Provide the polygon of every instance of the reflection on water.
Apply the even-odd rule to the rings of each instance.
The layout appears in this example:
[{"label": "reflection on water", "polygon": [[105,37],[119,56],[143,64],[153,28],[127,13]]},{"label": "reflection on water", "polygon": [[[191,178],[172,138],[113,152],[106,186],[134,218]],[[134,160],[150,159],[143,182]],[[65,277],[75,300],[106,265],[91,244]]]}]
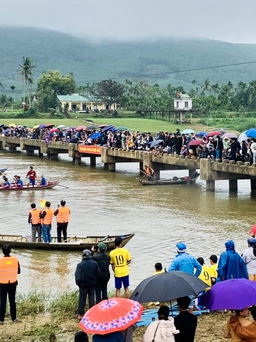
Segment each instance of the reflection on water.
[{"label": "reflection on water", "polygon": [[[1,214],[0,233],[19,234],[30,234],[30,227],[27,221],[30,205],[33,201],[40,207],[40,199],[50,200],[52,208],[56,208],[61,199],[65,199],[72,212],[68,229],[69,235],[110,235],[136,232],[135,236],[127,245],[132,257],[130,269],[131,288],[135,287],[141,280],[153,273],[153,267],[156,262],[162,262],[164,267],[167,267],[176,253],[175,246],[178,240],[183,240],[187,243],[188,251],[196,257],[203,256],[207,264],[210,254],[220,254],[224,249],[224,243],[229,239],[234,239],[237,251],[242,252],[247,246],[248,233],[255,220],[254,216],[255,198],[250,192],[250,182],[246,180],[238,181],[238,194],[228,194],[228,181],[217,181],[215,193],[205,192],[205,182],[198,180],[195,185],[189,186],[184,185],[148,187],[140,185],[136,179],[138,164],[117,164],[116,173],[111,173],[104,170],[99,158],[97,158],[97,168],[92,168],[84,164],[76,167],[66,155],[56,162],[44,158],[28,157],[24,153],[14,154],[0,152],[1,167],[8,167],[7,175],[10,180],[18,173],[24,181],[29,166],[33,165],[38,175],[43,173],[47,178],[60,177],[62,185],[68,186],[69,190],[59,186],[53,189],[23,192],[0,192]],[[81,252],[72,253],[44,251],[14,250],[21,263],[22,273],[19,277],[19,291],[24,293],[34,289],[42,288],[47,292],[61,292],[69,288],[76,288],[74,274],[77,263],[81,261]],[[187,171],[164,171],[160,177],[169,178],[176,175],[185,176]],[[110,290],[114,289],[114,280],[110,279]],[[56,235],[56,223],[52,229],[52,235]]]}]

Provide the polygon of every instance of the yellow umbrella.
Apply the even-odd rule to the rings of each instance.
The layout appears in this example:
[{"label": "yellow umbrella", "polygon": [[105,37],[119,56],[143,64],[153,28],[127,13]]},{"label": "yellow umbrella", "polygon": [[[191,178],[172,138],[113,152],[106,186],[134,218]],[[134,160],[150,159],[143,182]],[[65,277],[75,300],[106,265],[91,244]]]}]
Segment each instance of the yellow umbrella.
[{"label": "yellow umbrella", "polygon": [[16,127],[16,124],[12,123],[8,125],[10,126],[8,127]]},{"label": "yellow umbrella", "polygon": [[32,128],[35,129],[39,128],[39,125],[36,125]]}]

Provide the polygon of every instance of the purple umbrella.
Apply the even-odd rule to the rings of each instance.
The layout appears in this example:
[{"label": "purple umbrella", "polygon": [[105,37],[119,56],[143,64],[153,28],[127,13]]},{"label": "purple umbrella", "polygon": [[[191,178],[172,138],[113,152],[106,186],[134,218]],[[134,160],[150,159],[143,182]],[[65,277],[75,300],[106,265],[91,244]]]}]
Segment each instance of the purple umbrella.
[{"label": "purple umbrella", "polygon": [[231,132],[229,132],[225,133],[222,137],[223,138],[237,138],[237,135],[236,134]]},{"label": "purple umbrella", "polygon": [[256,304],[256,282],[252,281],[242,278],[236,279],[231,279],[219,282],[214,285],[206,294],[202,296],[200,301],[200,305],[203,305],[211,310],[222,310],[226,309],[235,310],[241,310],[249,306]]}]

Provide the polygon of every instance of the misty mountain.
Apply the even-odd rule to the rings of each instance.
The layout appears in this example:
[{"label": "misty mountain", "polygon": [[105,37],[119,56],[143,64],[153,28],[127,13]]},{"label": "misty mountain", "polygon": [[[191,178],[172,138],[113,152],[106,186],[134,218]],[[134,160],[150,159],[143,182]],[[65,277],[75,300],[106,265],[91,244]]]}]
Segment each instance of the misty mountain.
[{"label": "misty mountain", "polygon": [[[106,79],[113,79],[120,82],[127,78],[135,80],[144,79],[151,83],[157,83],[161,86],[165,86],[170,83],[174,86],[182,85],[187,89],[191,87],[191,83],[194,79],[200,87],[207,78],[212,83],[221,83],[231,81],[234,85],[241,81],[248,83],[256,78],[256,45],[244,44],[235,44],[206,39],[168,39],[147,41],[125,42],[113,42],[109,41],[96,43],[69,35],[54,31],[31,28],[20,28],[0,27],[0,81],[2,85],[0,92],[11,93],[10,85],[15,85],[14,94],[22,93],[22,82],[21,77],[17,72],[20,68],[23,57],[29,57],[33,59],[35,65],[34,74],[35,82],[43,71],[54,70],[59,70],[63,75],[72,72],[78,85],[84,85]],[[255,63],[241,64],[254,61]]]}]

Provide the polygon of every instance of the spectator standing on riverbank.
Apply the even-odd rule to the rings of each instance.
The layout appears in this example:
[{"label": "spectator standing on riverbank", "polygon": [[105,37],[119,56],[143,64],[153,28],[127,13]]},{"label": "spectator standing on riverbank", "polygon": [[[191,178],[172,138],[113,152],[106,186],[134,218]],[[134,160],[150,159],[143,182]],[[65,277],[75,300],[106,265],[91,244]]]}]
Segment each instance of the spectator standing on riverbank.
[{"label": "spectator standing on riverbank", "polygon": [[174,322],[175,326],[180,332],[179,334],[175,335],[175,342],[193,342],[194,340],[197,324],[197,316],[193,315],[194,314],[189,313],[188,308],[190,303],[190,299],[187,295],[186,297],[181,297],[177,299],[179,314],[174,318]]},{"label": "spectator standing on riverbank", "polygon": [[101,273],[101,275],[97,277],[97,283],[95,288],[96,296],[96,303],[98,303],[104,299],[108,299],[107,286],[108,282],[110,278],[110,273],[109,269],[110,263],[110,257],[106,252],[107,246],[102,242],[98,244],[98,248],[99,252],[98,253],[93,255],[93,260],[97,262],[99,266]]},{"label": "spectator standing on riverbank", "polygon": [[56,216],[57,224],[57,240],[58,242],[62,242],[61,237],[63,233],[64,242],[67,242],[67,228],[70,216],[70,212],[71,214],[69,207],[66,206],[66,202],[65,200],[61,200],[60,204],[54,213],[54,216]]},{"label": "spectator standing on riverbank", "polygon": [[0,324],[4,323],[6,308],[7,295],[8,295],[10,307],[10,313],[12,321],[16,323],[16,301],[15,303],[16,288],[18,283],[17,279],[20,272],[20,265],[18,259],[15,257],[10,255],[11,250],[10,246],[6,245],[2,247],[2,251],[5,257],[0,258]]},{"label": "spectator standing on riverbank", "polygon": [[89,298],[89,309],[94,305],[94,295],[95,287],[97,283],[97,277],[101,277],[101,272],[99,267],[96,261],[92,260],[92,254],[90,250],[86,249],[82,252],[82,261],[77,265],[75,273],[75,281],[79,288],[78,316],[78,319],[82,319],[84,313],[87,294]]},{"label": "spectator standing on riverbank", "polygon": [[45,206],[46,208],[40,213],[40,217],[42,220],[42,231],[44,242],[51,242],[52,240],[51,236],[51,232],[52,220],[54,213],[53,209],[50,208],[51,204],[49,201],[47,201],[45,202]]},{"label": "spectator standing on riverbank", "polygon": [[216,255],[211,255],[209,259],[210,261],[211,266],[210,267],[210,273],[212,285],[216,284],[218,274],[217,272],[218,262],[217,264],[218,259]]},{"label": "spectator standing on riverbank", "polygon": [[230,240],[225,243],[226,251],[221,254],[219,260],[218,266],[217,268],[218,276],[217,281],[221,281],[231,279],[241,278],[245,278],[248,279],[248,274],[245,263],[244,262],[240,255],[235,251],[235,245],[233,241],[234,240]]},{"label": "spectator standing on riverbank", "polygon": [[32,242],[36,242],[36,236],[37,234],[38,242],[41,242],[41,220],[40,216],[41,210],[37,208],[35,203],[32,203],[31,205],[31,209],[28,216],[28,223],[31,224]]},{"label": "spectator standing on riverbank", "polygon": [[242,258],[246,265],[249,276],[249,280],[256,281],[256,240],[255,238],[252,238],[248,239],[248,248],[243,252],[242,257]]},{"label": "spectator standing on riverbank", "polygon": [[122,247],[122,238],[119,237],[115,239],[115,244],[116,248],[110,252],[110,263],[112,267],[112,269],[114,273],[115,279],[116,297],[121,297],[121,292],[122,284],[123,284],[125,292],[125,297],[128,298],[130,297],[129,284],[129,269],[128,265],[129,265],[131,261],[131,257],[129,251],[126,249]]}]

